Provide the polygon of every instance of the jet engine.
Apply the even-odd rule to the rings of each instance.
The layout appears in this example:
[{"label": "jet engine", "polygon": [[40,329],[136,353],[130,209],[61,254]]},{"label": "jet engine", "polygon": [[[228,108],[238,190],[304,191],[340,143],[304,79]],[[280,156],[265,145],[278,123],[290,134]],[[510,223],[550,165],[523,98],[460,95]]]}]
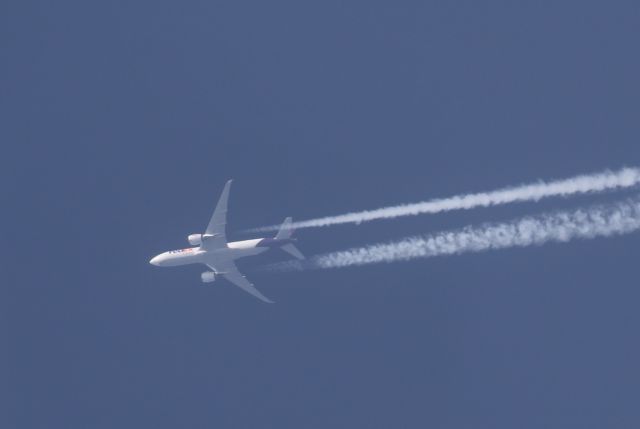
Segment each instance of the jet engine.
[{"label": "jet engine", "polygon": [[202,282],[206,283],[210,283],[215,281],[216,277],[216,273],[214,272],[209,271],[201,274],[201,276]]},{"label": "jet engine", "polygon": [[202,234],[192,234],[188,236],[188,242],[192,245],[196,246],[197,245],[201,245],[202,241]]}]

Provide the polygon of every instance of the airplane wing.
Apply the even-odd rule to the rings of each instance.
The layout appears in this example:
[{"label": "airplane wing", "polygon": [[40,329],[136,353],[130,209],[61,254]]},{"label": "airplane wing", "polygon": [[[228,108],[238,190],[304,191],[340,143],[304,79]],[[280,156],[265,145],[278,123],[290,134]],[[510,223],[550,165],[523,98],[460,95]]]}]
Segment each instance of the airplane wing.
[{"label": "airplane wing", "polygon": [[230,282],[252,295],[261,300],[268,303],[274,303],[272,301],[263,295],[253,286],[254,285],[241,274],[232,260],[228,260],[220,263],[217,263],[215,267],[208,264],[204,264],[217,273],[219,273]]},{"label": "airplane wing", "polygon": [[213,214],[210,220],[203,237],[202,247],[208,249],[226,247],[227,243],[226,236],[226,216],[230,189],[232,180],[226,181],[226,183]]}]

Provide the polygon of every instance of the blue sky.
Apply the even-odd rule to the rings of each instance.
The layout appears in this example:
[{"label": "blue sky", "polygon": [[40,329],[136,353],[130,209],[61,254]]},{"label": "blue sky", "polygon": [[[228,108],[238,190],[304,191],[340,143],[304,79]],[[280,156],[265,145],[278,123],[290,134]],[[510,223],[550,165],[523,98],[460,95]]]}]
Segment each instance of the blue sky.
[{"label": "blue sky", "polygon": [[[233,177],[228,237],[242,240],[244,229],[279,222],[287,216],[303,219],[640,164],[638,9],[636,2],[561,1],[545,4],[491,1],[419,2],[169,1],[97,2],[7,1],[0,14],[0,108],[2,224],[1,285],[0,425],[18,428],[328,427],[563,428],[638,427],[638,375],[638,235],[341,270],[278,274],[258,270],[260,264],[286,259],[277,253],[240,264],[250,279],[278,304],[267,307],[226,283],[200,284],[200,267],[162,270],[146,262],[160,251],[186,246],[186,236],[204,229],[224,182]],[[300,248],[308,254],[615,199],[607,194],[313,230],[299,231]]]}]

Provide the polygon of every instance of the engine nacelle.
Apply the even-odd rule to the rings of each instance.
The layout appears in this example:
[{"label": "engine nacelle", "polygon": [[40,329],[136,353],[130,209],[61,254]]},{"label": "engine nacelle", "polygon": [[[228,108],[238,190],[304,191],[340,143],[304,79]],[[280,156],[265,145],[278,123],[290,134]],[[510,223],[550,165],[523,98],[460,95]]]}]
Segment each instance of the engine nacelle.
[{"label": "engine nacelle", "polygon": [[201,245],[202,241],[202,234],[192,234],[188,236],[188,241],[191,245],[195,246],[197,245]]},{"label": "engine nacelle", "polygon": [[216,279],[216,273],[214,272],[209,271],[207,272],[203,272],[201,275],[202,282],[206,283],[210,283],[215,281]]}]

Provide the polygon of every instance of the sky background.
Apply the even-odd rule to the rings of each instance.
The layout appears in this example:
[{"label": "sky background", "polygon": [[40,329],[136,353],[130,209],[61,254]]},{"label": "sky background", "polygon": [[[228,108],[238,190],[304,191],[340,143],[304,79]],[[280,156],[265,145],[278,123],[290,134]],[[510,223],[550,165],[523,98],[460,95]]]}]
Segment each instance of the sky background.
[{"label": "sky background", "polygon": [[[165,270],[147,264],[153,254],[187,246],[186,235],[204,230],[225,180],[233,178],[228,227],[229,239],[251,238],[241,230],[280,222],[285,216],[304,219],[640,164],[640,57],[637,53],[640,7],[637,1],[246,1],[3,1],[0,5],[0,195],[1,199],[0,294],[0,426],[8,428],[352,428],[636,428],[640,426],[638,235],[339,270],[276,274],[259,270],[261,264],[287,259],[278,252],[239,263],[244,272],[276,305],[265,305],[227,283],[201,284],[199,265]],[[308,255],[407,236],[611,200],[630,193],[590,196],[298,232],[299,248]]]}]

